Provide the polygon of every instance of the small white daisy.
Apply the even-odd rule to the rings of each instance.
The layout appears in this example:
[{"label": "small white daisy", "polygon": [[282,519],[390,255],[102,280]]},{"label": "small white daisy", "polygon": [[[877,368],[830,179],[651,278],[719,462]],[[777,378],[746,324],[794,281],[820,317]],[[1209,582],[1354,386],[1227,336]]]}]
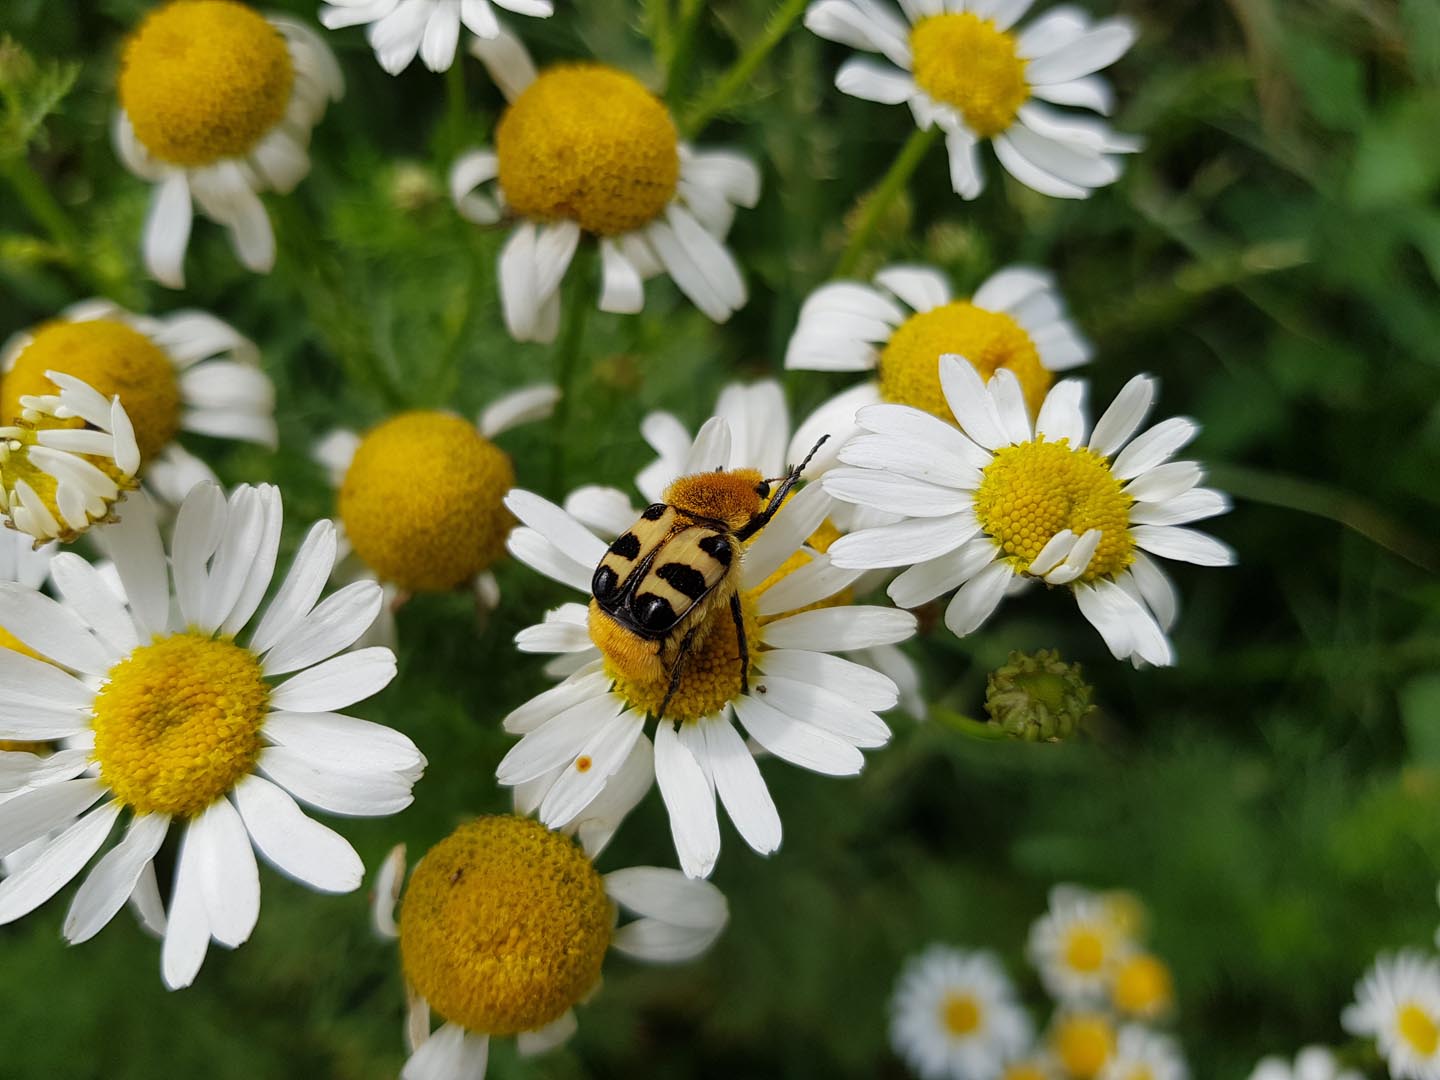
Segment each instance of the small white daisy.
[{"label": "small white daisy", "polygon": [[960,638],[976,630],[989,618],[1013,584],[1037,581],[1070,589],[1084,617],[1096,627],[1115,657],[1158,665],[1174,662],[1167,631],[1178,613],[1174,588],[1151,555],[1214,567],[1234,562],[1234,552],[1214,538],[1184,525],[1228,511],[1226,495],[1200,485],[1205,473],[1195,462],[1169,460],[1200,431],[1195,421],[1180,416],[1163,421],[1135,436],[1155,397],[1156,379],[1142,375],[1130,380],[1090,431],[1085,415],[1083,382],[1066,379],[1052,388],[1032,425],[1018,378],[1003,368],[986,384],[972,366],[959,356],[941,356],[938,376],[958,429],[921,410],[899,405],[873,405],[861,410],[856,419],[865,433],[847,442],[839,457],[854,468],[832,469],[821,482],[834,497],[905,516],[898,524],[860,532],[837,541],[830,554],[835,565],[845,567],[909,566],[892,582],[888,593],[900,606],[915,607],[959,587],[945,612],[945,624]]},{"label": "small white daisy", "polygon": [[[168,561],[152,503],[142,491],[127,500],[123,520],[97,534],[123,585],[123,600],[95,567],[71,553],[50,562],[59,602],[23,585],[0,583],[0,624],[51,664],[0,648],[0,737],[59,741],[64,748],[29,765],[22,793],[0,806],[0,854],[7,854],[56,829],[60,833],[25,868],[0,882],[0,925],[21,918],[62,889],[104,845],[122,814],[131,820],[123,839],[101,858],[74,896],[63,930],[70,943],[88,940],[137,892],[151,923],[164,926],[162,977],[169,988],[187,987],[197,975],[212,939],[232,949],[248,939],[258,916],[261,890],[254,851],[288,875],[325,892],[347,892],[359,886],[364,868],[346,840],[302,813],[295,800],[344,816],[389,815],[407,807],[426,760],[407,736],[336,712],[381,691],[395,675],[395,656],[383,647],[344,653],[374,620],[381,602],[378,585],[359,582],[320,600],[335,554],[334,528],[327,520],[312,527],[287,576],[243,646],[237,640],[251,624],[271,584],[281,532],[281,503],[275,487],[240,487],[228,499],[215,484],[195,487],[179,509]],[[174,824],[182,834],[168,916],[160,912],[151,862]]]},{"label": "small white daisy", "polygon": [[1396,955],[1379,957],[1355,988],[1356,1000],[1341,1014],[1343,1027],[1353,1035],[1375,1039],[1394,1080],[1440,1080],[1440,960],[1409,949]]},{"label": "small white daisy", "polygon": [[183,265],[193,219],[192,198],[203,214],[227,228],[240,263],[253,272],[268,273],[276,259],[274,235],[260,194],[269,190],[288,194],[309,171],[308,142],[328,103],[343,96],[343,81],[338,64],[321,37],[307,25],[282,15],[263,16],[235,0],[174,0],[153,10],[126,41],[122,55],[114,139],[118,155],[129,171],[156,185],[142,242],[146,268],[156,280],[172,288],[184,287]]},{"label": "small white daisy", "polygon": [[737,206],[752,207],[759,199],[760,175],[751,160],[731,152],[697,150],[680,142],[674,121],[665,105],[632,75],[592,61],[556,64],[538,73],[520,41],[503,30],[495,39],[475,39],[470,47],[485,64],[510,103],[496,126],[494,147],[466,154],[455,163],[449,181],[458,212],[475,223],[493,225],[509,214],[521,219],[501,253],[499,267],[501,299],[507,328],[517,341],[553,341],[560,319],[560,285],[585,234],[599,240],[602,275],[600,310],[634,314],[644,307],[644,280],[663,271],[709,318],[722,323],[745,303],[748,295],[737,262],[723,244]]},{"label": "small white daisy", "polygon": [[502,30],[492,7],[496,6],[514,13],[544,18],[553,14],[553,4],[548,0],[326,0],[319,13],[320,22],[330,30],[369,23],[367,38],[384,70],[393,75],[403,71],[418,54],[426,67],[433,72],[447,71],[454,61],[462,24],[479,38],[495,38]]},{"label": "small white daisy", "polygon": [[1019,181],[1043,195],[1080,199],[1118,179],[1123,169],[1115,156],[1139,150],[1139,140],[1117,134],[1101,121],[1051,107],[1071,106],[1107,115],[1113,106],[1113,92],[1098,72],[1123,56],[1137,36],[1129,20],[1115,18],[1092,22],[1085,12],[1067,3],[1022,28],[1015,28],[1034,0],[902,0],[903,20],[885,0],[818,0],[807,8],[804,25],[817,35],[864,51],[884,54],[888,64],[857,58],[845,62],[835,81],[842,93],[885,104],[908,104],[920,130],[938,126],[945,134],[953,190],[971,200],[984,189],[978,145],[990,139],[1002,166]]},{"label": "small white daisy", "polygon": [[1058,1001],[1066,1003],[1098,1003],[1106,998],[1118,965],[1135,943],[1115,918],[1111,907],[1103,896],[1071,886],[1057,886],[1050,891],[1048,911],[1030,928],[1027,953],[1048,993]]},{"label": "small white daisy", "polygon": [[[521,1056],[541,1054],[567,1041],[579,1027],[574,1009],[599,991],[602,963],[610,950],[650,963],[680,963],[701,955],[716,940],[729,918],[725,898],[715,886],[658,867],[633,867],[600,875],[588,854],[570,840],[523,816],[499,815],[469,821],[432,848],[416,866],[402,895],[404,849],[391,854],[375,892],[375,924],[384,936],[398,938],[410,1005],[406,1028],[412,1054],[401,1074],[403,1080],[484,1080],[491,1038],[514,1036]],[[638,916],[617,927],[618,908]],[[443,1023],[431,1034],[431,1010]]]},{"label": "small white daisy", "polygon": [[1248,1080],[1365,1080],[1359,1071],[1342,1068],[1330,1049],[1318,1046],[1310,1046],[1300,1050],[1293,1063],[1279,1056],[1270,1056],[1258,1062]]},{"label": "small white daisy", "polygon": [[1188,1080],[1188,1069],[1178,1045],[1172,1037],[1132,1023],[1120,1028],[1114,1054],[1106,1063],[1098,1075],[1097,1080]]},{"label": "small white daisy", "polygon": [[890,1044],[923,1080],[993,1080],[1000,1075],[1007,1061],[1026,1052],[1034,1037],[1031,1021],[998,959],[991,954],[934,945],[905,963],[891,1003]]},{"label": "small white daisy", "polygon": [[217,479],[207,465],[184,448],[176,438],[181,431],[221,438],[234,438],[275,448],[274,387],[260,368],[258,347],[216,316],[190,309],[159,317],[136,315],[104,299],[91,299],[68,307],[57,319],[11,337],[0,353],[0,415],[15,415],[20,396],[53,394],[54,388],[44,373],[52,368],[83,380],[106,398],[119,396],[131,421],[142,458],[142,478],[147,488],[169,504],[178,504],[194,485]]}]

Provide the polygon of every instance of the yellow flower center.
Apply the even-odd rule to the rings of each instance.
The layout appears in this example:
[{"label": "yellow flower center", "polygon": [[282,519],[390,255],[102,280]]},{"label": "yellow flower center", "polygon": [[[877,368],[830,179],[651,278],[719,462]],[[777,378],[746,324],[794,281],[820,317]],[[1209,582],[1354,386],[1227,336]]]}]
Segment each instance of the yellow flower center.
[{"label": "yellow flower center", "polygon": [[548,68],[509,106],[499,122],[495,137],[500,185],[509,204],[521,216],[539,220],[574,219],[586,232],[606,236],[629,232],[659,217],[674,196],[679,178],[678,134],[667,108],[634,77],[612,68],[592,63],[574,63]]},{"label": "yellow flower center", "polygon": [[980,1028],[983,1014],[980,1005],[972,995],[956,993],[947,995],[942,1005],[942,1025],[951,1036],[962,1037],[970,1035]]},{"label": "yellow flower center", "polygon": [[982,138],[995,136],[1007,130],[1031,92],[1026,80],[1026,62],[1018,56],[1016,37],[997,29],[993,21],[972,13],[936,15],[919,20],[910,32],[915,81],[933,100],[959,110],[969,128]]},{"label": "yellow flower center", "polygon": [[1156,1017],[1168,1011],[1174,1000],[1173,980],[1169,969],[1162,961],[1150,954],[1137,954],[1124,961],[1117,970],[1111,995],[1116,1008],[1123,1012],[1145,1019]]},{"label": "yellow flower center", "polygon": [[119,85],[119,98],[140,142],[158,159],[181,166],[196,167],[249,154],[259,139],[284,119],[295,74],[287,42],[274,25],[249,7],[227,0],[177,0],[152,12],[129,37],[124,48]]},{"label": "yellow flower center", "polygon": [[[146,335],[123,323],[105,318],[83,322],[53,322],[40,327],[0,382],[0,417],[20,416],[19,397],[53,395],[59,391],[45,376],[46,371],[59,371],[82,380],[108,399],[118,395],[132,423],[142,458],[148,461],[174,438],[180,427],[181,394],[172,359]],[[83,427],[85,421],[76,418],[56,426]]]},{"label": "yellow flower center", "polygon": [[508,816],[483,817],[465,824],[431,849],[416,867],[403,898],[400,920],[400,943],[403,968],[408,981],[440,1016],[475,1033],[506,1035],[536,1030],[560,1017],[595,987],[612,932],[613,911],[599,874],[575,842],[527,818]]},{"label": "yellow flower center", "polygon": [[383,580],[412,591],[443,591],[458,587],[489,567],[503,554],[505,537],[515,521],[501,501],[516,479],[510,458],[466,421],[449,413],[417,410],[398,415],[370,431],[359,446],[339,492],[339,511],[350,542],[363,562]]},{"label": "yellow flower center", "polygon": [[1418,1004],[1412,1002],[1404,1004],[1399,1010],[1396,1019],[1397,1030],[1401,1038],[1417,1054],[1427,1057],[1436,1053],[1440,1046],[1440,1026],[1430,1014]]},{"label": "yellow flower center", "polygon": [[111,669],[93,704],[94,758],[99,765],[102,780],[126,806],[138,813],[160,812],[185,817],[201,812],[234,786],[254,765],[262,747],[261,727],[268,712],[270,692],[256,655],[228,641],[188,632],[156,639],[152,644],[138,647]]},{"label": "yellow flower center", "polygon": [[1041,1065],[1033,1061],[1021,1061],[1009,1064],[1002,1075],[1002,1080],[1051,1080],[1052,1074]]},{"label": "yellow flower center", "polygon": [[1106,960],[1106,946],[1103,937],[1095,930],[1081,926],[1071,931],[1067,938],[1065,950],[1065,964],[1073,970],[1088,974],[1092,974],[1101,970]]},{"label": "yellow flower center", "polygon": [[1051,1037],[1052,1049],[1065,1071],[1076,1080],[1092,1080],[1104,1066],[1114,1051],[1115,1035],[1113,1024],[1101,1014],[1079,1013],[1064,1017],[1058,1021]]},{"label": "yellow flower center", "polygon": [[[84,530],[69,526],[60,512],[57,495],[58,481],[30,460],[30,450],[38,444],[39,431],[76,426],[71,422],[42,413],[33,420],[18,419],[0,429],[0,511],[11,513],[18,498],[10,498],[20,483],[27,484],[48,510],[58,527],[55,538],[66,544],[75,540]],[[134,478],[123,473],[112,458],[75,453],[76,458],[87,462],[105,473],[120,489],[116,500],[107,500],[102,517],[89,517],[90,525],[118,520],[112,509],[120,494],[137,486]]]},{"label": "yellow flower center", "polygon": [[1056,534],[1068,528],[1078,537],[1091,529],[1101,529],[1102,537],[1090,564],[1080,579],[1086,583],[1118,573],[1133,561],[1133,542],[1128,532],[1129,512],[1134,500],[1123,491],[1104,457],[1086,448],[1071,449],[1065,439],[1054,442],[1040,440],[1002,448],[985,468],[975,498],[976,514],[985,532],[993,538],[1018,571],[1024,571]]},{"label": "yellow flower center", "polygon": [[944,397],[939,376],[939,357],[952,353],[964,356],[987,382],[1001,367],[1013,372],[1019,380],[1032,416],[1037,414],[1051,384],[1053,375],[1042,366],[1037,348],[1027,332],[1009,315],[982,309],[963,299],[912,316],[894,332],[882,353],[878,367],[880,391],[885,400],[917,407],[953,423],[954,417]]}]

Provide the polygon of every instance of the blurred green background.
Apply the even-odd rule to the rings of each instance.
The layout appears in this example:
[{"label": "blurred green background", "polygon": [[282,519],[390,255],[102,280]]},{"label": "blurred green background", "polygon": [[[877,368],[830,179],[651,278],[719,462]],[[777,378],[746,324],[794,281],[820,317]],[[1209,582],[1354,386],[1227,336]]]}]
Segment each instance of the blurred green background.
[{"label": "blurred green background", "polygon": [[[968,205],[951,194],[938,149],[886,217],[861,269],[899,258],[937,262],[965,289],[1012,260],[1052,266],[1079,322],[1098,344],[1091,400],[1102,403],[1137,370],[1162,376],[1161,415],[1189,413],[1205,426],[1195,451],[1238,505],[1212,529],[1240,552],[1233,570],[1175,569],[1184,597],[1176,669],[1138,672],[1115,662],[1065,598],[1033,590],[963,644],[941,629],[910,646],[937,706],[976,715],[987,675],[1012,649],[1054,647],[1084,664],[1104,713],[1091,737],[1053,747],[980,740],[894,713],[895,740],[850,782],[765,763],[787,838],[774,858],[754,856],[727,825],[716,881],[731,898],[733,925],[706,961],[674,971],[614,963],[568,1048],[528,1064],[497,1048],[492,1077],[903,1077],[885,1038],[885,1003],[903,957],[932,940],[996,949],[1033,1000],[1039,988],[1021,960],[1025,932],[1055,881],[1135,889],[1152,909],[1155,947],[1175,968],[1180,1006],[1176,1026],[1198,1077],[1243,1077],[1260,1054],[1341,1039],[1339,1012],[1377,950],[1431,944],[1440,846],[1440,293],[1440,4],[1425,0],[1092,0],[1087,9],[1135,17],[1141,42],[1111,70],[1122,102],[1115,125],[1148,141],[1119,184],[1075,205],[1031,194],[987,160],[988,191]],[[12,45],[0,47],[0,168],[11,177],[25,156],[66,213],[40,222],[0,182],[0,334],[24,328],[99,290],[139,311],[204,306],[257,340],[279,391],[280,453],[191,442],[231,480],[273,480],[284,487],[289,541],[334,507],[308,446],[333,424],[362,427],[408,405],[449,405],[471,414],[498,393],[557,369],[554,348],[511,343],[499,319],[493,263],[504,233],[464,225],[444,197],[445,170],[459,151],[489,140],[502,98],[473,58],[458,75],[383,74],[358,29],[329,35],[350,86],[316,131],[313,173],[289,199],[269,198],[281,255],[268,278],[244,273],[215,225],[196,222],[184,294],[145,283],[137,246],[149,189],[118,165],[108,139],[119,41],[150,5],[139,0],[5,0],[0,27],[42,61],[75,62],[75,85],[44,118],[65,71],[29,79]],[[542,424],[505,436],[522,484],[556,497],[581,482],[625,483],[649,459],[637,423],[656,407],[698,424],[727,379],[782,376],[798,417],[851,380],[780,369],[802,299],[832,273],[857,202],[880,179],[911,127],[906,111],[841,97],[830,81],[846,53],[796,26],[696,141],[741,146],[764,165],[765,197],[731,234],[751,285],[750,305],[715,328],[661,280],[651,284],[642,317],[590,315],[565,428]],[[394,950],[369,936],[365,896],[318,897],[266,870],[260,928],[241,952],[213,951],[195,988],[170,995],[158,980],[158,947],[123,916],[91,943],[69,951],[58,935],[69,892],[0,936],[0,1077],[389,1077],[401,1066],[403,995]],[[523,566],[500,567],[505,604],[484,629],[463,597],[420,597],[401,613],[400,678],[362,714],[406,730],[431,759],[413,809],[389,821],[339,823],[371,866],[401,840],[417,855],[467,815],[506,806],[492,771],[509,744],[497,720],[546,684],[537,658],[516,657],[511,636],[567,595]],[[511,20],[540,59],[594,56],[666,85],[646,32],[653,4],[561,0],[553,20]],[[681,1],[667,98],[683,115],[766,25],[772,0]],[[674,863],[658,793],[651,793],[601,861]],[[272,2],[313,21],[313,0]]]}]

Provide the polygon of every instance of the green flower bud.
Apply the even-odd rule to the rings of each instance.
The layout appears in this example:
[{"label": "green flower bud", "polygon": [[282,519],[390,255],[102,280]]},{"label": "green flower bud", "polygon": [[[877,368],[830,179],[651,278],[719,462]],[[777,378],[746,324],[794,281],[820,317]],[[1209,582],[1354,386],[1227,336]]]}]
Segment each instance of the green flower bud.
[{"label": "green flower bud", "polygon": [[991,724],[1000,727],[1009,736],[1027,741],[1061,741],[1078,731],[1094,711],[1091,686],[1084,680],[1080,666],[1063,662],[1056,650],[1041,650],[1032,654],[1012,652],[1006,664],[989,675],[985,705]]}]

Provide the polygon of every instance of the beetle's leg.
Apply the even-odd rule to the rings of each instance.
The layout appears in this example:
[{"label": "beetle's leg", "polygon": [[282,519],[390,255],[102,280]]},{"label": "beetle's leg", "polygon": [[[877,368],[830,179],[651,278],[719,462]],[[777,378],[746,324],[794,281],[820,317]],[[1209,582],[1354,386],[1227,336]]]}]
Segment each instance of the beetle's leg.
[{"label": "beetle's leg", "polygon": [[685,662],[688,657],[697,627],[692,627],[682,640],[677,653],[676,659],[671,670],[669,685],[656,717],[657,721],[662,720],[670,702],[679,685]]},{"label": "beetle's leg", "polygon": [[730,604],[732,617],[736,628],[738,646],[741,669],[742,693],[749,693],[748,678],[749,655],[738,589],[731,597]]}]

